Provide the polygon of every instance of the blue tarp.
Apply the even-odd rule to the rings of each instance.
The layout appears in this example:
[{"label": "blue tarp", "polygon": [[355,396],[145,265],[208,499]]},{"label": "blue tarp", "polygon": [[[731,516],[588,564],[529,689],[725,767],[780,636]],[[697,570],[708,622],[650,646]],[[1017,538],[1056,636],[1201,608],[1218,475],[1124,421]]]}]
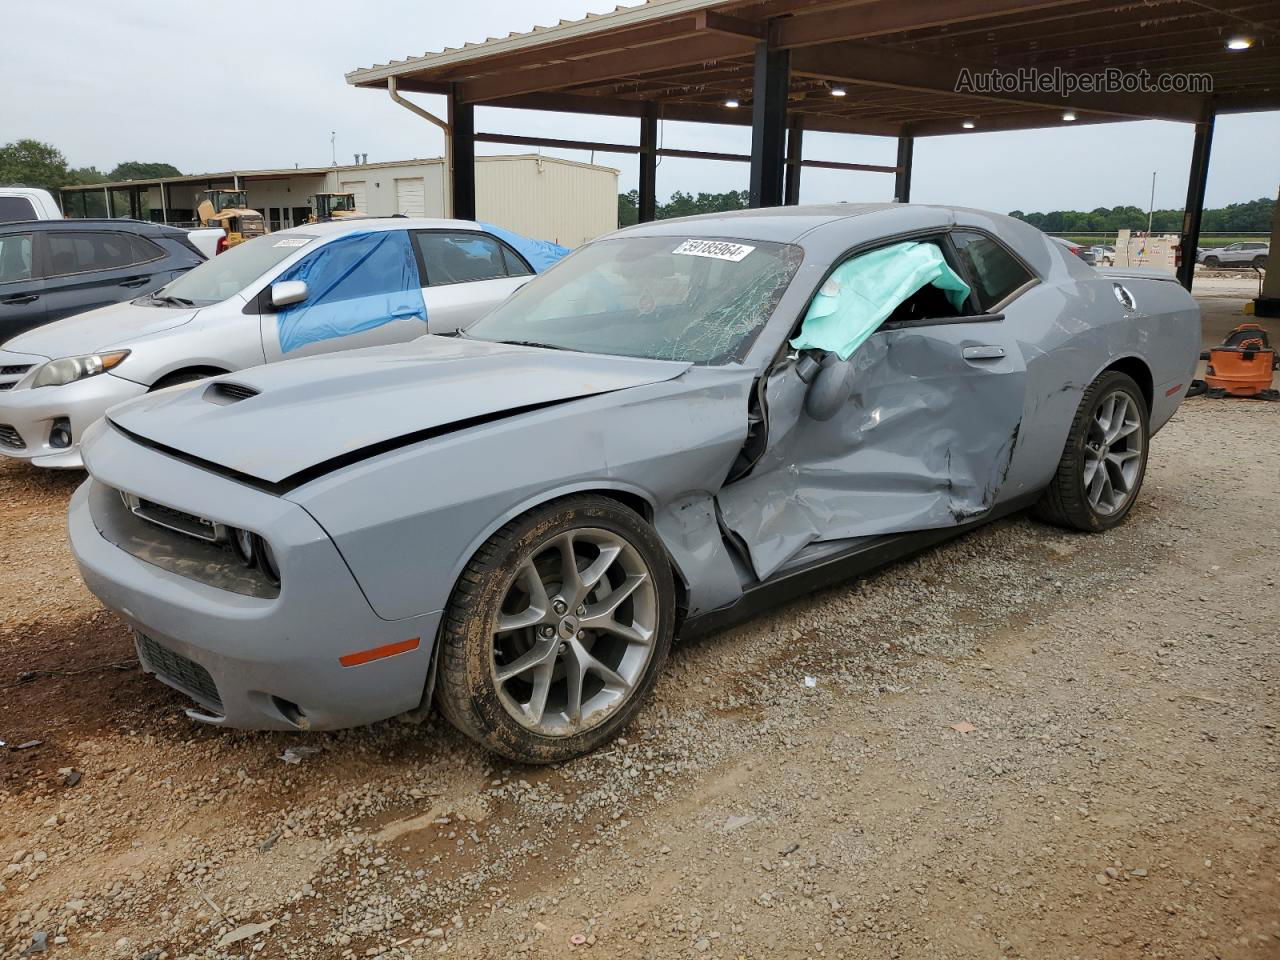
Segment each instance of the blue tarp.
[{"label": "blue tarp", "polygon": [[532,239],[491,224],[480,222],[479,226],[485,231],[503,240],[525,258],[537,273],[543,272],[571,252],[569,248],[554,243]]},{"label": "blue tarp", "polygon": [[404,229],[353,234],[332,241],[286,270],[275,282],[301,280],[308,284],[309,296],[304,302],[280,309],[277,314],[279,342],[283,354],[311,343],[351,335],[397,320],[420,320],[425,324],[427,316],[416,261],[408,233]]},{"label": "blue tarp", "polygon": [[909,297],[930,283],[941,289],[956,309],[961,309],[970,292],[968,284],[950,268],[938,247],[931,243],[903,242],[858,256],[838,267],[827,280],[814,300],[792,345],[795,349],[818,349],[836,353],[844,361]]}]

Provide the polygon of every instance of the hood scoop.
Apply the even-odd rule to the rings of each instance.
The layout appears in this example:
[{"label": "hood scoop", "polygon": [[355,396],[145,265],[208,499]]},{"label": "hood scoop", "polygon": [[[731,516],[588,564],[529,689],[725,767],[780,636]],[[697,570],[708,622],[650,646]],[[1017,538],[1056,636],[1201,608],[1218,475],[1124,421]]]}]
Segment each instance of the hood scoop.
[{"label": "hood scoop", "polygon": [[328,472],[393,449],[493,423],[569,401],[672,379],[689,370],[689,363],[588,354],[427,335],[410,343],[301,358],[239,371],[230,379],[149,394],[111,410],[107,419],[138,440],[198,462],[208,468],[279,489],[295,486]]},{"label": "hood scoop", "polygon": [[242,384],[226,381],[216,381],[208,386],[204,393],[204,399],[211,403],[223,406],[249,399],[261,393],[258,389]]}]

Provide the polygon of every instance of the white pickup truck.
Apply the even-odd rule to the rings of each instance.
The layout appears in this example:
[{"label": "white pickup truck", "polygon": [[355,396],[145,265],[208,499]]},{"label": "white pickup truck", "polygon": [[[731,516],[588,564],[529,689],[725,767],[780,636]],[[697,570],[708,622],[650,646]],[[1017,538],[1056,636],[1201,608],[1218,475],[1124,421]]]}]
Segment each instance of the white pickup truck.
[{"label": "white pickup truck", "polygon": [[[0,191],[0,224],[23,221],[61,219],[63,215],[50,191],[39,188],[20,186],[1,186]],[[217,227],[191,229],[188,234],[191,243],[209,260],[220,252],[219,245],[226,235],[224,229]]]}]

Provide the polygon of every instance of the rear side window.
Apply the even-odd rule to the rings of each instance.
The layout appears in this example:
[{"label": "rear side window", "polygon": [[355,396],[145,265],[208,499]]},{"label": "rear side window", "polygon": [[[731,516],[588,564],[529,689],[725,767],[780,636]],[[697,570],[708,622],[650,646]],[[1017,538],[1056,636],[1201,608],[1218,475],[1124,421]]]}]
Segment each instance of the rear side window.
[{"label": "rear side window", "polygon": [[986,235],[956,231],[952,236],[960,258],[975,285],[979,303],[983,310],[988,310],[1005,299],[1016,290],[1034,278],[1030,271],[1002,245]]},{"label": "rear side window", "polygon": [[26,197],[0,196],[0,223],[5,223],[30,220],[36,219],[34,207]]},{"label": "rear side window", "polygon": [[524,275],[529,272],[527,268],[515,273],[508,268],[509,260],[518,262],[519,258],[505,251],[495,238],[485,235],[470,233],[452,233],[434,231],[415,233],[415,240],[426,274],[427,285],[434,286],[491,279],[515,275]]},{"label": "rear side window", "polygon": [[30,279],[32,275],[32,234],[11,234],[0,237],[0,284]]},{"label": "rear side window", "polygon": [[132,235],[129,239],[132,257],[131,263],[144,263],[165,257],[165,251],[155,243],[143,237]]},{"label": "rear side window", "polygon": [[52,277],[123,268],[136,262],[131,241],[136,238],[126,233],[80,233],[59,231],[50,233],[46,236],[49,259],[48,276]]}]

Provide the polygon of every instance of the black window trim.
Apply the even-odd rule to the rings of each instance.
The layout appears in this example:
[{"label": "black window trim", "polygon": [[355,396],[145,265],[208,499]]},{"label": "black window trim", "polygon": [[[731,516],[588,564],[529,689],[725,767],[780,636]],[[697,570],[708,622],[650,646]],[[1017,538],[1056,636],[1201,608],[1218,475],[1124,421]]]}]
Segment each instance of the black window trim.
[{"label": "black window trim", "polygon": [[[130,263],[114,267],[103,267],[55,274],[44,270],[40,279],[58,279],[95,274],[129,270],[130,268],[158,262],[168,255],[160,245],[148,240],[160,250],[160,255],[144,261],[131,261]],[[124,235],[130,237],[141,237],[132,231],[112,230],[82,230],[69,230],[47,231],[42,233],[45,240],[45,260],[51,264],[51,258],[48,254],[48,241],[51,237],[64,235],[81,236],[88,234],[115,235]]]},{"label": "black window trim", "polygon": [[41,260],[38,240],[39,232],[34,230],[11,230],[0,234],[0,239],[25,236],[30,238],[31,247],[30,251],[31,261],[30,273],[27,277],[10,280],[0,280],[0,284],[23,283],[31,283],[44,279],[40,274]]},{"label": "black window trim", "polygon": [[[537,272],[526,259],[499,237],[482,230],[474,230],[432,227],[409,230],[413,248],[419,271],[420,280],[426,281],[421,284],[423,288],[452,286],[462,283],[484,282],[488,280],[510,279],[525,276],[536,276]],[[456,235],[469,235],[490,240],[496,243],[504,253],[503,274],[481,280],[454,280],[432,284],[421,249],[416,239],[417,235],[429,233]],[[508,272],[504,257],[509,254],[514,257],[528,269],[528,274],[520,275],[513,275]]]}]

